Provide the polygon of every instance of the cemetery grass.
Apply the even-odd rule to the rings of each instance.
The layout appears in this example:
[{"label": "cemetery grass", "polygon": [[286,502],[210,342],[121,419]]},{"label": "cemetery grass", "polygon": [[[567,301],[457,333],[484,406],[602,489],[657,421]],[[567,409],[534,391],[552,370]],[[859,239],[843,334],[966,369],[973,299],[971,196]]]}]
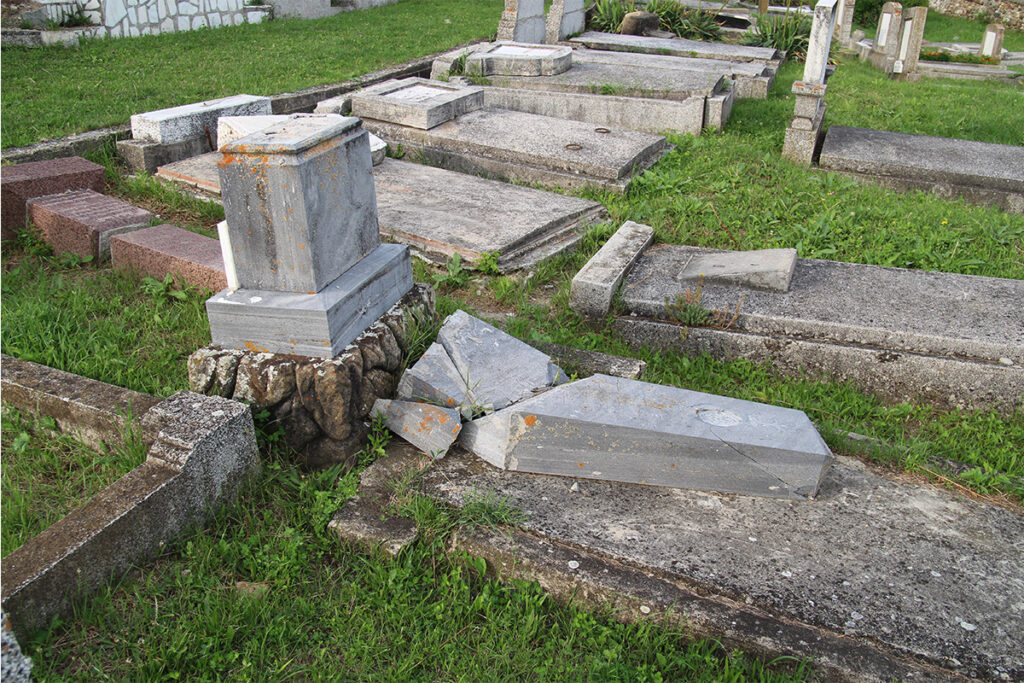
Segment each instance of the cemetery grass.
[{"label": "cemetery grass", "polygon": [[98,452],[69,436],[55,433],[56,425],[52,418],[33,419],[5,406],[2,412],[2,430],[0,440],[3,456],[2,481],[2,556],[7,555],[125,473],[143,462],[146,450],[136,435],[131,435],[125,445]]},{"label": "cemetery grass", "polygon": [[503,6],[501,0],[404,0],[398,3],[317,20],[283,19],[257,24],[122,39],[86,40],[78,49],[3,47],[4,76],[0,88],[3,110],[1,147],[28,145],[43,139],[127,123],[131,114],[240,93],[268,95],[344,81],[388,66],[492,36]]}]

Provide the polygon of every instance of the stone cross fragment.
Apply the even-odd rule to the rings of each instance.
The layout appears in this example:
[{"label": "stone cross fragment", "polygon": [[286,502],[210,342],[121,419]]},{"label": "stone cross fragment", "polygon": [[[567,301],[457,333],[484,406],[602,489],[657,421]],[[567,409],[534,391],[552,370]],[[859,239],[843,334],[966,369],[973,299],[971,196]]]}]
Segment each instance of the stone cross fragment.
[{"label": "stone cross fragment", "polygon": [[1003,25],[997,23],[987,24],[978,53],[978,57],[988,58],[992,58],[998,61],[1001,59],[1002,46],[1004,35],[1004,29]]},{"label": "stone cross fragment", "polygon": [[568,36],[580,33],[585,29],[585,0],[553,0],[547,16],[546,27],[546,43],[555,43],[565,40]]},{"label": "stone cross fragment", "polygon": [[544,0],[505,0],[505,7],[498,26],[497,39],[527,43],[543,43],[545,39],[546,27],[544,4]]},{"label": "stone cross fragment", "polygon": [[413,285],[407,246],[380,243],[368,135],[357,118],[325,115],[293,118],[223,145],[219,171],[229,247],[225,254],[225,269],[234,270],[236,289],[225,289],[206,302],[213,343],[224,347],[332,358],[402,297]]}]

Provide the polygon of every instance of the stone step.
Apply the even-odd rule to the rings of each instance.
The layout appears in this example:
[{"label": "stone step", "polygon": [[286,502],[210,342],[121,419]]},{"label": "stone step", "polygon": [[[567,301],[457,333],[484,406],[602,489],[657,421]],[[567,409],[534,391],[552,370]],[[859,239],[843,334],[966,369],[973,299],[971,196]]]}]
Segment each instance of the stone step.
[{"label": "stone step", "polygon": [[164,224],[111,237],[111,260],[113,268],[131,270],[162,280],[170,273],[179,285],[186,283],[192,286],[217,292],[225,288],[227,284],[221,249],[219,241],[169,224]]},{"label": "stone step", "polygon": [[150,212],[109,196],[104,195],[90,189],[84,189],[32,199],[28,203],[29,216],[56,253],[71,252],[82,257],[107,258],[110,252],[110,239],[114,235],[139,229],[149,225],[153,216]]},{"label": "stone step", "polygon": [[946,196],[961,196],[971,202],[995,205],[1010,213],[1024,214],[1024,146],[1006,145],[832,125],[828,130],[822,148],[820,160],[821,168],[871,180],[890,188],[905,191],[918,189]]},{"label": "stone step", "polygon": [[3,220],[0,224],[0,239],[6,240],[14,237],[16,229],[24,225],[27,214],[26,202],[33,198],[87,188],[102,193],[105,183],[105,171],[103,167],[80,157],[69,157],[24,163],[5,167],[0,175],[0,194]]}]

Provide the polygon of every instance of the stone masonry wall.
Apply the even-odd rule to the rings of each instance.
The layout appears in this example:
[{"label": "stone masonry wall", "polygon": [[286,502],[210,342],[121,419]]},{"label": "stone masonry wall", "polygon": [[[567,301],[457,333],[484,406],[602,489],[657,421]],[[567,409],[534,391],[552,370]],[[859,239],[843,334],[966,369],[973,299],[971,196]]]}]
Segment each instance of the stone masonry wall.
[{"label": "stone masonry wall", "polygon": [[[947,15],[975,19],[980,15],[984,15],[984,22],[997,22],[1003,24],[1005,28],[1024,32],[1024,0],[930,0],[929,9]],[[979,26],[977,33],[976,42],[980,40],[985,27]],[[961,36],[961,40],[971,40],[970,36]]]},{"label": "stone masonry wall", "polygon": [[83,7],[86,14],[97,26],[87,32],[91,35],[115,37],[131,37],[177,31],[192,30],[205,27],[216,28],[220,26],[262,22],[268,14],[266,9],[247,6],[243,0],[85,0],[43,0],[49,18],[59,22],[65,14],[73,13],[78,7]]},{"label": "stone masonry wall", "polygon": [[255,413],[265,409],[283,430],[286,443],[301,455],[303,465],[314,468],[340,463],[352,465],[365,440],[365,422],[376,399],[393,397],[408,351],[409,333],[415,324],[433,321],[435,314],[434,292],[428,285],[416,284],[404,298],[371,326],[338,356],[328,359],[207,347],[198,350],[187,360],[190,389],[199,393],[224,396],[250,403]]}]

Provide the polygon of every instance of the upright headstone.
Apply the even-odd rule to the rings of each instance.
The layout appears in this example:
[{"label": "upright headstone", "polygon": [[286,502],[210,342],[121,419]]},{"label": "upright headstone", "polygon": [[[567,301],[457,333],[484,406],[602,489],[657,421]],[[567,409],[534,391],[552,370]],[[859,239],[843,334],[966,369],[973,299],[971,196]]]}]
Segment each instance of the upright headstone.
[{"label": "upright headstone", "polygon": [[903,18],[899,36],[899,48],[897,54],[897,58],[894,62],[892,72],[898,75],[903,80],[917,80],[919,76],[917,70],[927,16],[928,7],[923,6],[906,9],[903,13]]},{"label": "upright headstone", "polygon": [[332,358],[408,291],[413,283],[407,246],[380,243],[372,165],[367,134],[357,118],[328,115],[294,118],[225,145],[221,151],[220,180],[230,246],[224,259],[233,263],[239,289],[226,289],[207,301],[213,343],[226,347]]},{"label": "upright headstone", "polygon": [[870,51],[866,54],[866,58],[871,64],[887,73],[891,73],[898,54],[902,24],[903,10],[901,3],[889,1],[884,4],[878,22],[875,40]]},{"label": "upright headstone", "polygon": [[1003,25],[997,23],[987,24],[979,50],[978,56],[984,58],[991,58],[997,61],[1001,59],[1002,46],[1004,34],[1004,29]]},{"label": "upright headstone", "polygon": [[838,13],[838,0],[820,0],[815,7],[803,79],[793,83],[792,90],[796,96],[794,116],[784,138],[783,156],[803,165],[811,166],[820,149],[823,132],[822,125],[825,112],[824,98],[828,71],[827,63]]},{"label": "upright headstone", "polygon": [[837,35],[840,46],[845,49],[850,48],[854,42],[852,39],[852,27],[855,8],[856,0],[842,0],[836,27]]},{"label": "upright headstone", "polygon": [[565,40],[568,36],[580,33],[585,29],[585,0],[553,0],[546,21],[546,43],[554,43]]},{"label": "upright headstone", "polygon": [[498,28],[497,39],[502,40],[529,43],[543,43],[545,39],[546,25],[544,7],[544,0],[505,0],[505,7]]}]

